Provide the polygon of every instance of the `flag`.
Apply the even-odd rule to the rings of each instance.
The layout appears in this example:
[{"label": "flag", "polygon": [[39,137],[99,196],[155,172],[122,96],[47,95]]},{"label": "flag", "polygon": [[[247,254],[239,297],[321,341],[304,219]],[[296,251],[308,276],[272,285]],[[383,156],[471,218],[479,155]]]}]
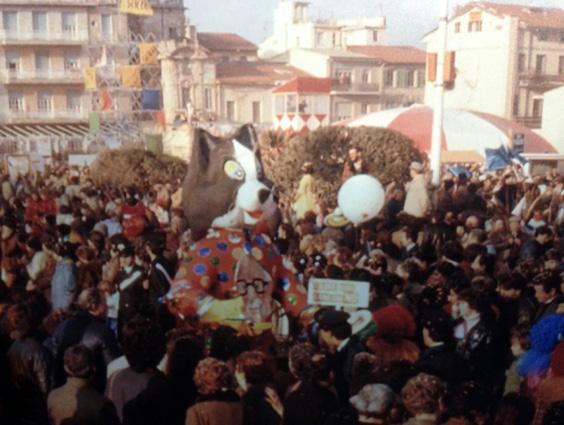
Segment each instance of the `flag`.
[{"label": "flag", "polygon": [[103,111],[107,111],[112,110],[113,106],[113,103],[110,95],[108,91],[109,90],[104,89],[100,91],[100,110]]},{"label": "flag", "polygon": [[100,130],[100,117],[99,113],[95,112],[91,112],[89,116],[89,132],[92,134],[96,135]]},{"label": "flag", "polygon": [[160,90],[156,90],[142,89],[142,105],[144,110],[160,110]]},{"label": "flag", "polygon": [[447,170],[455,177],[457,178],[463,175],[468,179],[472,177],[472,175],[469,170],[463,167],[459,166],[454,166],[450,165],[452,166],[448,166]]},{"label": "flag", "polygon": [[120,12],[129,14],[145,16],[153,16],[153,10],[148,0],[120,0],[120,4],[119,8]]},{"label": "flag", "polygon": [[87,90],[92,90],[96,89],[97,85],[96,74],[96,69],[92,67],[87,67],[89,68],[85,68],[83,72],[84,76],[84,82],[86,91]]},{"label": "flag", "polygon": [[158,49],[156,43],[139,43],[139,55],[141,64],[150,65],[158,65]]},{"label": "flag", "polygon": [[119,73],[120,77],[121,85],[126,88],[141,88],[142,84],[141,79],[140,69],[138,65],[126,65],[128,66],[123,66],[119,68]]},{"label": "flag", "polygon": [[495,171],[503,169],[513,164],[510,153],[504,145],[499,148],[495,149],[485,149],[486,159],[486,166],[489,171]]}]

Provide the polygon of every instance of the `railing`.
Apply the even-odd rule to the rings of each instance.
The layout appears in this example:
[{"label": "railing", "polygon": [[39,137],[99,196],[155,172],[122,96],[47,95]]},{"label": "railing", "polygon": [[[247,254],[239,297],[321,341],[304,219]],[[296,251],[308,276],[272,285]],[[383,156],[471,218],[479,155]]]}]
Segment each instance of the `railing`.
[{"label": "railing", "polygon": [[346,79],[332,79],[331,90],[335,92],[345,92],[349,93],[352,92],[380,92],[380,85],[377,83],[354,83]]},{"label": "railing", "polygon": [[564,82],[564,74],[549,74],[544,71],[538,71],[534,69],[519,71],[519,78],[522,80],[530,80],[536,82]]},{"label": "railing", "polygon": [[18,43],[41,42],[50,43],[48,42],[67,43],[80,42],[88,40],[88,30],[82,30],[72,29],[74,30],[62,31],[12,31],[0,30],[0,43]]},{"label": "railing", "polygon": [[10,122],[26,121],[47,120],[57,119],[58,120],[82,120],[86,119],[88,114],[85,111],[73,109],[75,110],[44,110],[22,111],[11,111],[7,112],[6,116]]},{"label": "railing", "polygon": [[58,71],[52,70],[34,70],[30,71],[16,70],[10,70],[2,69],[0,72],[0,81],[6,84],[24,82],[42,82],[65,83],[70,83],[74,84],[83,82],[83,73],[78,69],[70,69]]},{"label": "railing", "polygon": [[525,126],[532,129],[537,129],[541,127],[542,121],[542,117],[520,116],[522,117],[516,117],[515,120],[516,122]]}]

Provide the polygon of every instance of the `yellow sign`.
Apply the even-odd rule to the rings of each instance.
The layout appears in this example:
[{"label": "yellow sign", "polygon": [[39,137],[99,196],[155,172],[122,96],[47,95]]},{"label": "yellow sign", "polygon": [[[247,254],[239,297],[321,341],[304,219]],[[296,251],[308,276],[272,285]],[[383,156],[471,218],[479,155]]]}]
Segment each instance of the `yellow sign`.
[{"label": "yellow sign", "polygon": [[120,0],[120,9],[119,7],[120,12],[130,14],[145,16],[153,16],[153,10],[148,0]]},{"label": "yellow sign", "polygon": [[84,79],[85,89],[88,90],[92,90],[96,89],[97,85],[96,74],[96,69],[92,67],[89,67],[84,69],[83,74],[84,72]]},{"label": "yellow sign", "polygon": [[156,43],[139,43],[139,49],[140,63],[147,65],[158,65],[158,51]]}]

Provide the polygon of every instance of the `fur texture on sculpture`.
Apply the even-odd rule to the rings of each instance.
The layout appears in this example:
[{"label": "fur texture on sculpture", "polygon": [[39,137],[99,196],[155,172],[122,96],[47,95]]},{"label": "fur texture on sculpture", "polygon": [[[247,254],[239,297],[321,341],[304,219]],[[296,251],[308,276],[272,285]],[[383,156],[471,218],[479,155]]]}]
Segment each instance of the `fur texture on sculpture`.
[{"label": "fur texture on sculpture", "polygon": [[183,208],[195,242],[190,248],[188,256],[181,264],[168,297],[169,306],[179,317],[194,316],[202,317],[209,311],[218,311],[218,303],[225,302],[225,309],[229,308],[227,303],[234,297],[238,297],[235,273],[238,263],[246,256],[252,257],[272,278],[273,298],[279,301],[288,314],[297,315],[306,305],[306,294],[293,275],[291,264],[282,258],[268,235],[257,231],[257,225],[271,221],[269,228],[276,227],[275,221],[278,216],[278,209],[271,192],[271,185],[264,176],[256,134],[252,125],[245,125],[230,138],[224,139],[216,137],[201,129],[196,130],[189,169],[183,184]]}]

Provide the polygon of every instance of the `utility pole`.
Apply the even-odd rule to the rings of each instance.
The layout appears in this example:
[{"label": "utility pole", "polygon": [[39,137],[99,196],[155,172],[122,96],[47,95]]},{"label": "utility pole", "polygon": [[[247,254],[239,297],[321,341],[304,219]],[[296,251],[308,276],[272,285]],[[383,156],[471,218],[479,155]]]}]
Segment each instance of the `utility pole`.
[{"label": "utility pole", "polygon": [[441,160],[440,162],[441,151],[442,130],[443,118],[444,90],[444,79],[445,57],[447,46],[448,1],[448,0],[439,0],[439,21],[437,33],[437,63],[435,89],[435,100],[433,106],[433,121],[432,132],[431,155],[432,185],[438,187],[440,183]]}]

